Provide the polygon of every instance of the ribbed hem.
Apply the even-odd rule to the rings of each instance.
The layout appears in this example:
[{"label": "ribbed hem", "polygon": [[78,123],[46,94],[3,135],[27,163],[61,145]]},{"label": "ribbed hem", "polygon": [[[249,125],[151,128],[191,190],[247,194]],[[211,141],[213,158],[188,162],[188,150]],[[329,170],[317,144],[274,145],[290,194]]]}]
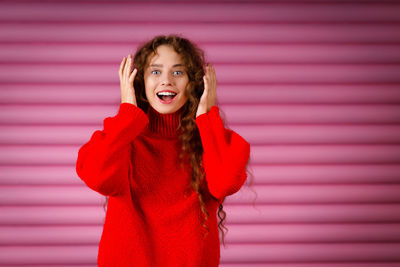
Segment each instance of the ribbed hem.
[{"label": "ribbed hem", "polygon": [[213,114],[218,115],[219,113],[219,108],[215,105],[210,108],[210,111],[207,112],[200,115],[195,119],[197,125],[198,124],[203,124],[203,122],[208,121],[209,115]]},{"label": "ribbed hem", "polygon": [[145,129],[149,122],[147,115],[138,107],[132,104],[128,103],[121,103],[118,112],[116,116],[107,118],[104,121],[104,130],[111,136],[116,139],[113,141],[123,145],[130,142],[139,134]]},{"label": "ribbed hem", "polygon": [[124,102],[120,104],[118,112],[118,115],[126,115],[133,116],[131,115],[138,116],[146,116],[146,115],[143,111],[143,110],[133,104]]}]

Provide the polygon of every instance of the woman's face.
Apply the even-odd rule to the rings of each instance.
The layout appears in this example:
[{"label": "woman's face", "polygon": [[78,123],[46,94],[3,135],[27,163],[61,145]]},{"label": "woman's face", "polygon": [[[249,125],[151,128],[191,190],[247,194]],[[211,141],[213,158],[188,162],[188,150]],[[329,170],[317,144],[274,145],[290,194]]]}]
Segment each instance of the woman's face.
[{"label": "woman's face", "polygon": [[175,112],[185,104],[187,100],[185,93],[186,87],[189,81],[184,64],[181,58],[170,45],[160,45],[157,49],[157,53],[150,56],[148,64],[144,72],[144,80],[146,97],[152,107],[160,113],[167,114]]}]

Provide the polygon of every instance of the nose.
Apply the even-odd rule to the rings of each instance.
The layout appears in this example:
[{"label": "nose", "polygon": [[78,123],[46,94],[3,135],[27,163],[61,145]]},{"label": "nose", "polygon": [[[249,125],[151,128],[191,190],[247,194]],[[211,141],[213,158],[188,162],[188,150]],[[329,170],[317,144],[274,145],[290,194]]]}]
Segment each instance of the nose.
[{"label": "nose", "polygon": [[161,80],[161,84],[165,86],[167,85],[171,85],[173,80],[173,79],[170,74],[169,72],[163,72],[162,75]]}]

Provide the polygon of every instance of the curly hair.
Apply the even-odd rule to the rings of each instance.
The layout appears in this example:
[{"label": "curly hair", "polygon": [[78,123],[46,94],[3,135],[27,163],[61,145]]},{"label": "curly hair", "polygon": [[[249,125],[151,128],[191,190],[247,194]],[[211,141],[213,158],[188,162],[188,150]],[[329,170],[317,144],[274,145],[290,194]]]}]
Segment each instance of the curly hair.
[{"label": "curly hair", "polygon": [[[191,42],[187,39],[175,34],[167,35],[159,35],[147,42],[139,46],[133,58],[134,67],[138,70],[134,82],[135,94],[138,107],[147,112],[149,104],[145,94],[144,76],[144,72],[152,55],[157,54],[157,48],[162,45],[169,45],[180,55],[184,63],[189,80],[185,92],[188,99],[183,107],[178,127],[181,131],[179,138],[181,143],[182,149],[179,157],[181,161],[181,167],[183,167],[183,158],[190,161],[192,169],[191,185],[197,194],[200,203],[200,207],[203,214],[203,221],[202,226],[206,229],[208,234],[209,230],[205,223],[209,216],[205,202],[206,198],[210,196],[215,199],[209,192],[206,185],[204,168],[202,163],[203,149],[199,132],[195,121],[198,105],[204,89],[204,84],[203,77],[205,74],[205,62],[204,51]],[[223,229],[227,229],[224,224],[226,213],[223,209],[224,198],[218,208],[218,214],[219,220],[218,227],[221,232],[223,245],[225,246],[225,234]]]}]

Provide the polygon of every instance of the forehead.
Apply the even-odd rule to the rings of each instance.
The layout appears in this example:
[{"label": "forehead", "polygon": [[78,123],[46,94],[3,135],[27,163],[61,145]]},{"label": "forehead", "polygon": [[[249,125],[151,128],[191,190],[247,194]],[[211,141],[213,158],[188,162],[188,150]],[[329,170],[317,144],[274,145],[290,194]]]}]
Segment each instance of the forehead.
[{"label": "forehead", "polygon": [[149,66],[154,65],[172,66],[179,65],[183,65],[183,61],[181,56],[176,52],[172,46],[166,45],[162,45],[158,47],[157,46],[156,52],[158,53],[153,53],[149,55],[148,64]]}]

